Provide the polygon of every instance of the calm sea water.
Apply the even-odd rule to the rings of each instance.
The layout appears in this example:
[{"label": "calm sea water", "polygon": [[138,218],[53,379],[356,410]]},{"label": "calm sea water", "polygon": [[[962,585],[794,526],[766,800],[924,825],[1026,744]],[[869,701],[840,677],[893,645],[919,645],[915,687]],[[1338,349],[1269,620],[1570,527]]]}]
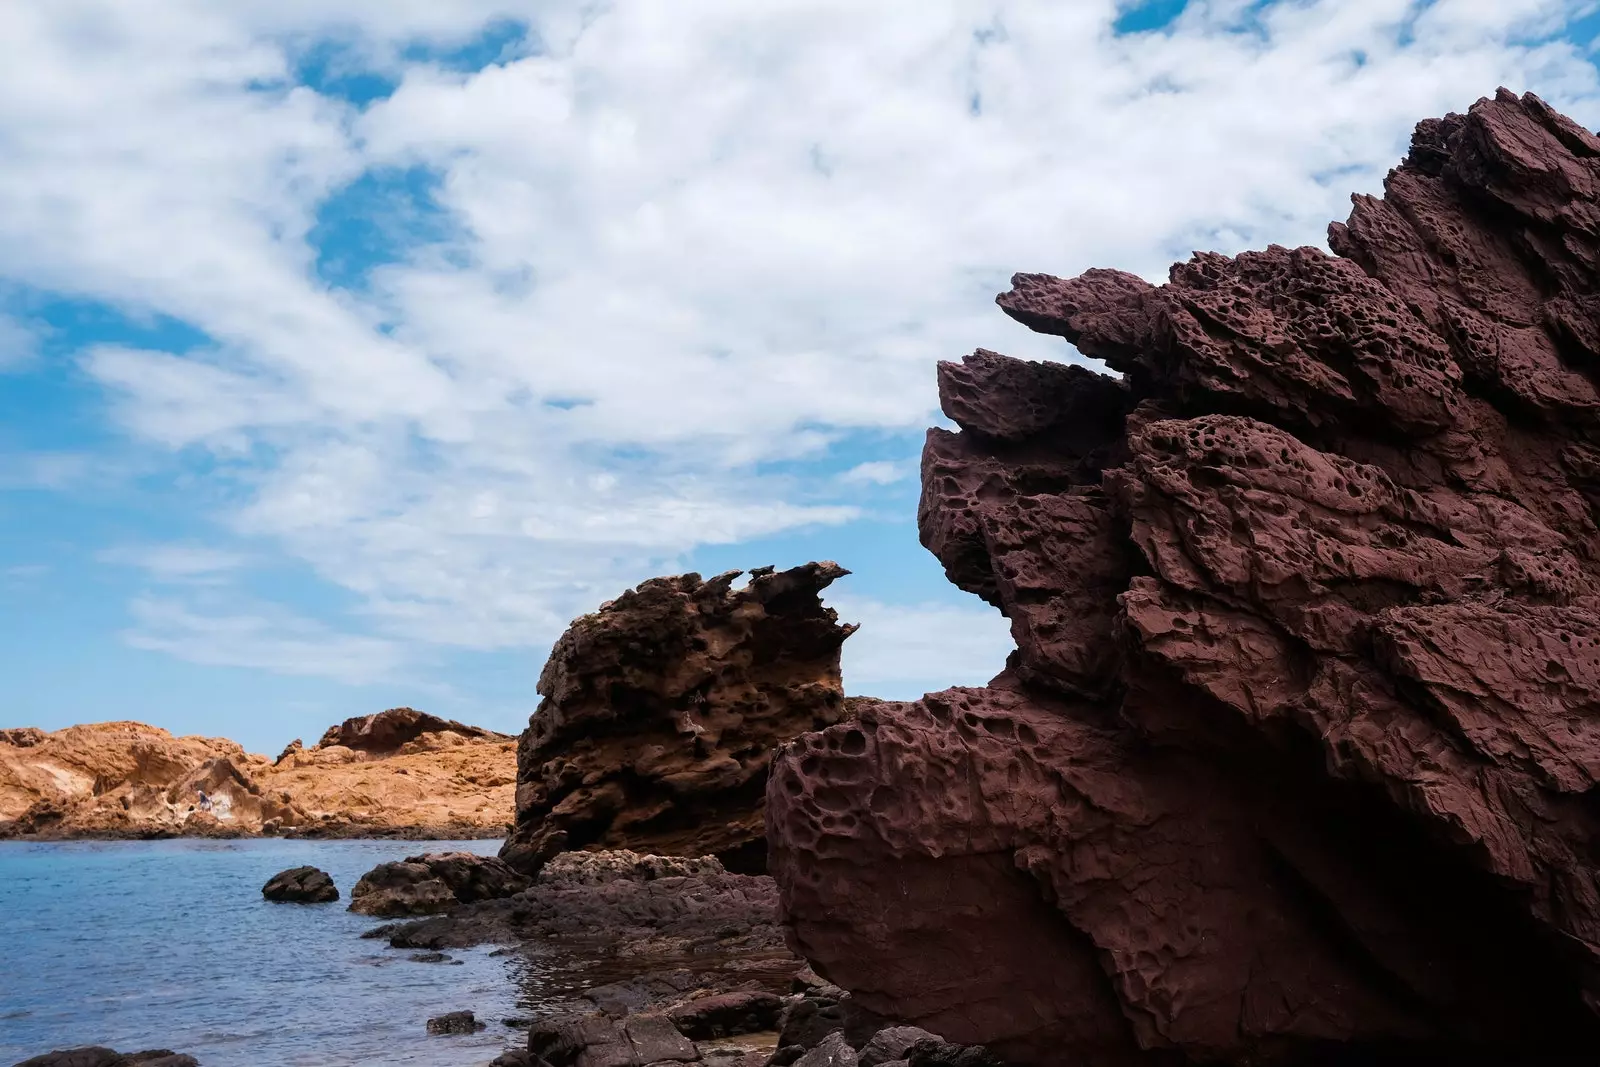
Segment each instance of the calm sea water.
[{"label": "calm sea water", "polygon": [[[357,935],[380,922],[347,912],[348,892],[360,875],[379,862],[425,851],[454,850],[494,853],[500,842],[267,841],[78,842],[51,844],[0,842],[0,1065],[73,1044],[102,1044],[127,1052],[160,1046],[194,1054],[205,1067],[349,1067],[380,1064],[455,1067],[484,1064],[521,1038],[500,1020],[527,1011],[518,1006],[515,958],[490,956],[490,947],[450,952],[462,965],[410,962],[405,952]],[[259,888],[275,872],[306,863],[330,872],[343,897],[323,906],[264,902]],[[474,1011],[490,1028],[473,1036],[428,1036],[426,1018],[462,1008]]]}]

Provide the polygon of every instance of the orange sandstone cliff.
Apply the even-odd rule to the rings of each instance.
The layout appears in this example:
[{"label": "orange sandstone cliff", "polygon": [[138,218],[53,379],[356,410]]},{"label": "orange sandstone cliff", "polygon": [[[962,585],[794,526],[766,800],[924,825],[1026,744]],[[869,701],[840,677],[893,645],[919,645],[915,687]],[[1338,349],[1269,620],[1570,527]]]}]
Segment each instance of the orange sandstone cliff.
[{"label": "orange sandstone cliff", "polygon": [[297,740],[275,761],[222,738],[175,737],[163,729],[129,721],[80,725],[49,733],[31,728],[0,730],[0,837],[140,837],[182,835],[235,836],[277,833],[312,836],[490,837],[503,835],[512,814],[516,767],[515,738],[403,708],[350,720],[329,730],[314,748],[305,748]]}]

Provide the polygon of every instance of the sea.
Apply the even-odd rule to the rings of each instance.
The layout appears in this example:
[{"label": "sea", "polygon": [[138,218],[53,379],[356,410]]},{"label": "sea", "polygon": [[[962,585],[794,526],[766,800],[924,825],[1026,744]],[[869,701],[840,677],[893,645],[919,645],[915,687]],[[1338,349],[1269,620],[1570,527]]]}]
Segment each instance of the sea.
[{"label": "sea", "polygon": [[[448,952],[460,964],[411,962],[412,953],[358,935],[382,922],[347,911],[349,891],[361,874],[381,862],[429,851],[462,850],[492,855],[500,841],[177,840],[142,842],[0,843],[0,1066],[53,1050],[94,1044],[126,1052],[163,1047],[194,1055],[204,1067],[353,1067],[366,1064],[459,1067],[487,1064],[506,1048],[523,1044],[523,1034],[503,1021],[530,1014],[522,956],[486,947]],[[316,905],[266,902],[260,888],[274,873],[303,864],[329,871],[341,893],[340,902]],[[472,1010],[488,1028],[474,1035],[429,1036],[426,1019],[455,1010]]]}]

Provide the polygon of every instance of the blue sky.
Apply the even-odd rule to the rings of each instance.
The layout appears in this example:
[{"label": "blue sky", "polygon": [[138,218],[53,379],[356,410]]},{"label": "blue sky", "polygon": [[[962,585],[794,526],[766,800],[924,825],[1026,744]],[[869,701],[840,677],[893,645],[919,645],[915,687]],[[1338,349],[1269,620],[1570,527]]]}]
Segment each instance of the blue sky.
[{"label": "blue sky", "polygon": [[1318,243],[1353,191],[1376,191],[1417,119],[1464,108],[1499,85],[1537,92],[1592,127],[1600,123],[1594,4],[1533,0],[1348,0],[1036,3],[797,0],[758,9],[734,0],[685,0],[685,4],[382,0],[25,0],[0,12],[0,611],[1,726],[136,718],[271,751],[340,719],[403,703],[511,731],[526,722],[544,655],[567,621],[651,574],[836,559],[854,571],[828,598],[863,629],[846,645],[847,690],[896,697],[989,678],[1010,650],[1004,619],[948,584],[915,539],[916,463],[924,428],[938,422],[932,364],[982,346],[1029,358],[1076,359],[1069,347],[1026,333],[992,307],[1012,271],[1119,266],[1155,279],[1192,249]]}]

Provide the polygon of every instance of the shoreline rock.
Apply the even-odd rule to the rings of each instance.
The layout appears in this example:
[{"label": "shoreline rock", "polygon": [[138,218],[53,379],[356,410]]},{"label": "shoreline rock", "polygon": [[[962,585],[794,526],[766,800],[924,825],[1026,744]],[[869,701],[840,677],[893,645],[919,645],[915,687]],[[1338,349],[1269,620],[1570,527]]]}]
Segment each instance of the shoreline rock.
[{"label": "shoreline rock", "polygon": [[706,580],[695,574],[650,579],[575,622],[557,641],[538,681],[541,702],[519,744],[515,826],[500,855],[530,876],[555,854],[602,847],[687,857],[717,856],[729,869],[751,874],[765,871],[764,796],[772,749],[779,742],[838,721],[845,712],[839,665],[842,642],[855,630],[821,602],[819,592],[848,571],[827,561],[776,572],[770,567],[754,569],[747,585],[735,589],[736,570]]},{"label": "shoreline rock", "polygon": [[14,1067],[201,1067],[194,1057],[169,1050],[150,1050],[134,1053],[119,1053],[103,1046],[83,1046],[70,1049],[53,1051],[20,1062]]},{"label": "shoreline rock", "polygon": [[314,749],[292,743],[274,762],[221,738],[174,737],[166,731],[130,721],[83,725],[48,733],[32,728],[0,730],[0,838],[40,841],[269,836],[324,838],[500,839],[509,831],[516,777],[516,739],[404,708],[351,720],[332,728]]},{"label": "shoreline rock", "polygon": [[280,872],[272,877],[262,888],[262,896],[269,901],[297,903],[324,903],[338,901],[340,894],[331,877],[325,872],[313,866],[301,866]]},{"label": "shoreline rock", "polygon": [[979,352],[938,368],[941,404],[960,432],[928,432],[918,530],[953,581],[1009,617],[1018,649],[992,684],[881,704],[784,747],[774,762],[766,808],[772,861],[793,946],[869,1008],[1027,1064],[1189,1062],[1352,1063],[1393,1053],[1407,1062],[1553,1063],[1600,1046],[1600,685],[1593,642],[1600,629],[1600,244],[1600,140],[1537,99],[1502,90],[1466,113],[1418,123],[1407,159],[1328,236],[1336,257],[1312,247],[1193,257],[1158,287],[1120,271],[1092,270],[1073,280],[1019,273],[997,303],[1033,330],[1064,337],[1124,377]]}]

